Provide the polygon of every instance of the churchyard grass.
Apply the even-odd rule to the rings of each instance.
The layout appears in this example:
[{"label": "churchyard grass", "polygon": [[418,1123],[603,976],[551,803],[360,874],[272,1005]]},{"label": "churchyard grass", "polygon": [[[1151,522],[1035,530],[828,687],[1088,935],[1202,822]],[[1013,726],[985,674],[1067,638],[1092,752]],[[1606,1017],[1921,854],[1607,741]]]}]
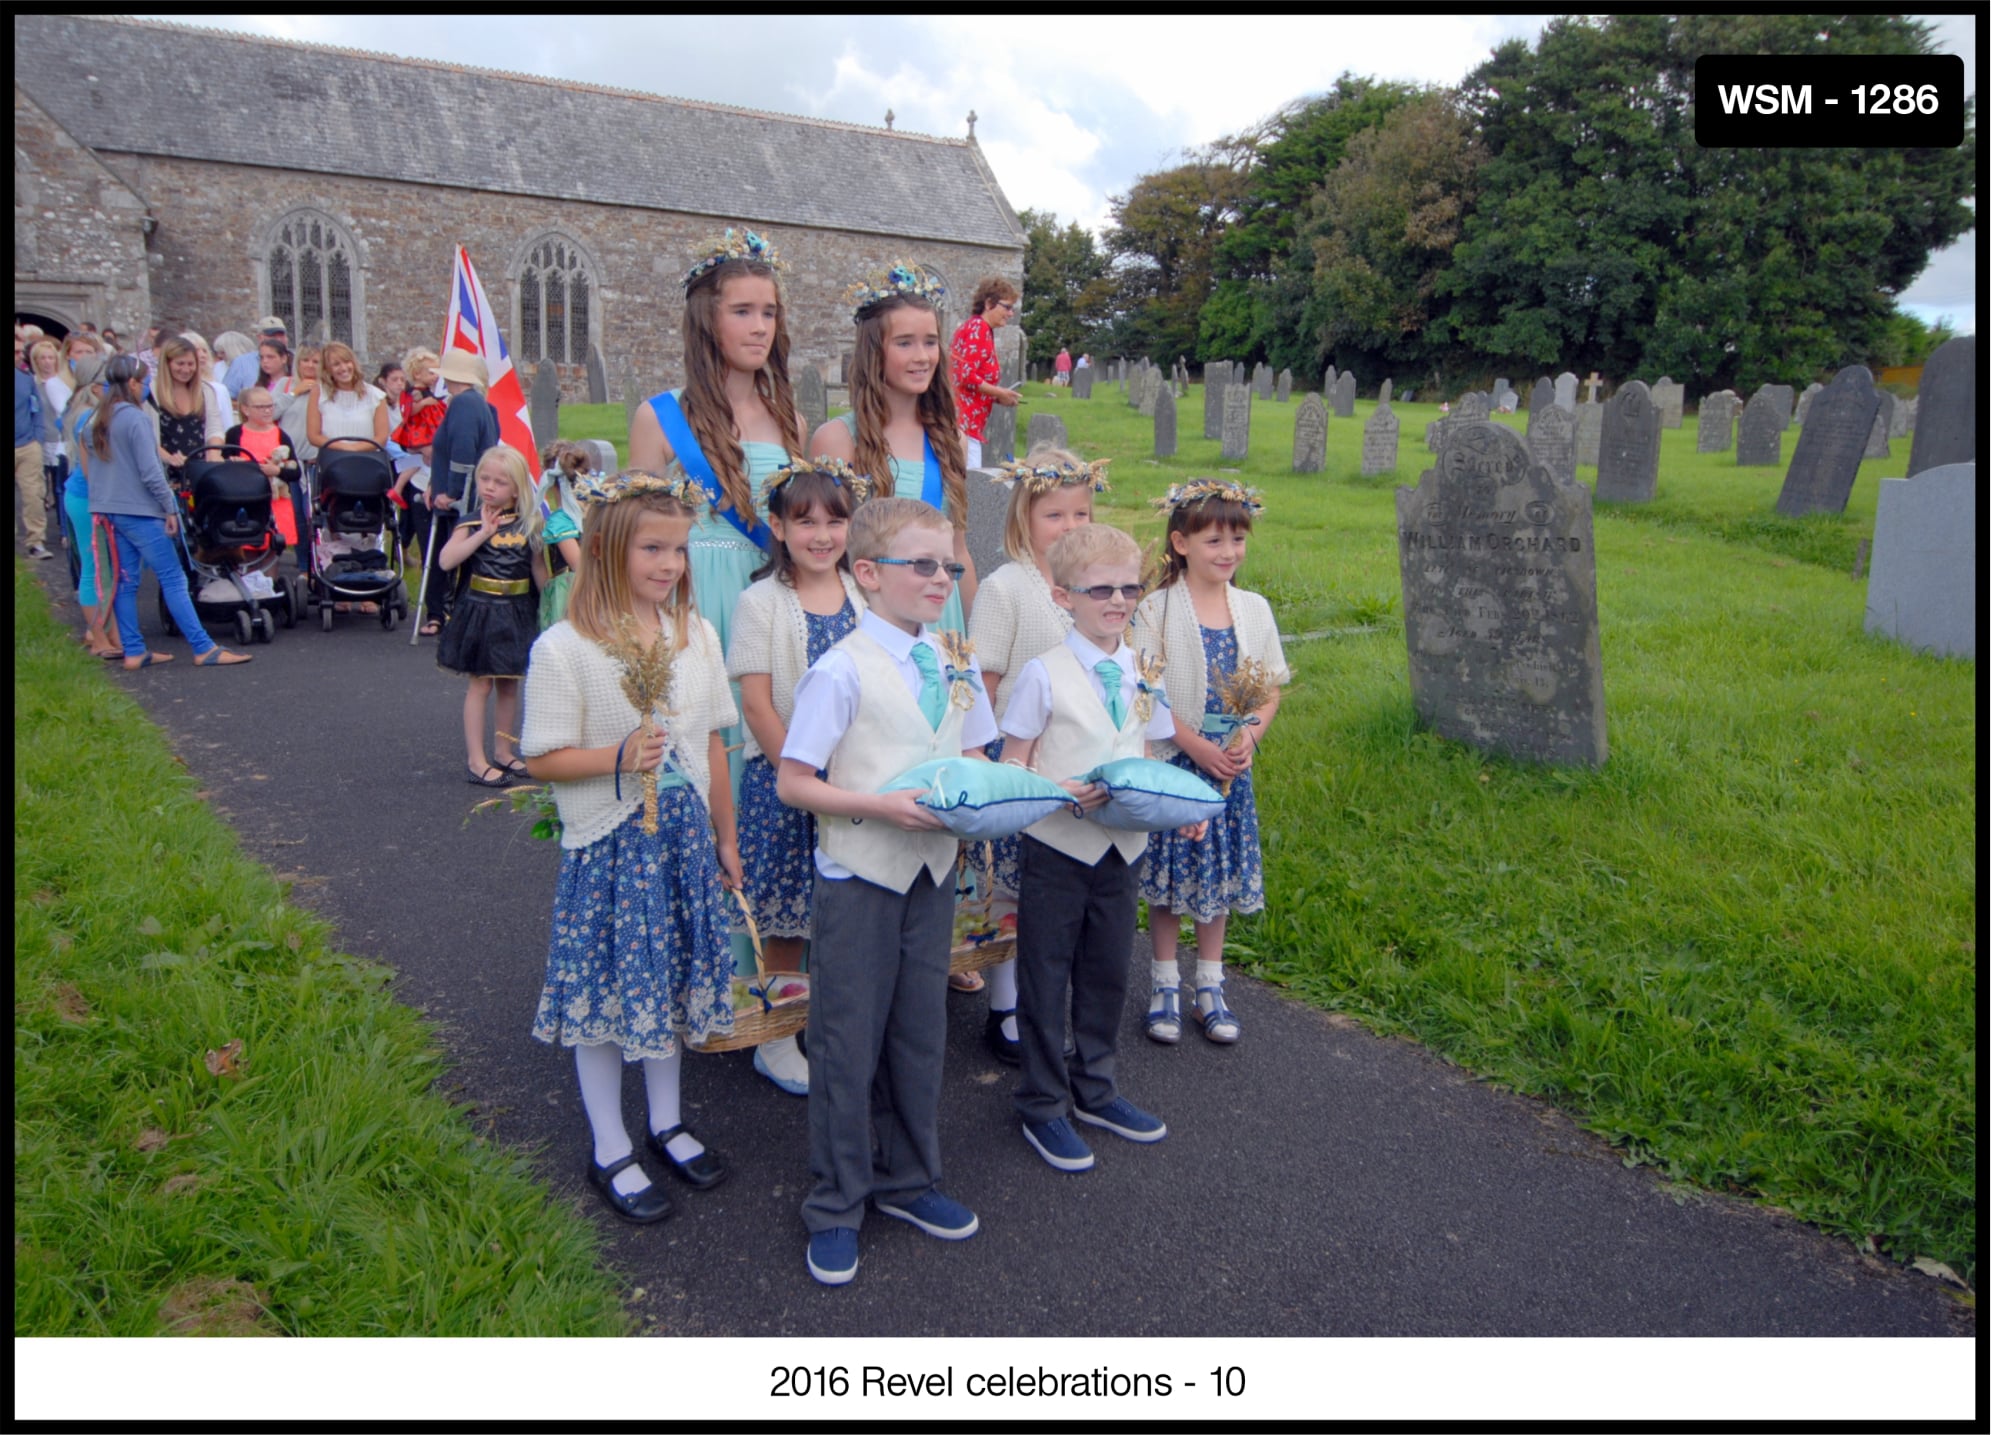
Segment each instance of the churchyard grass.
[{"label": "churchyard grass", "polygon": [[628,423],[623,403],[601,404],[564,404],[558,412],[558,429],[562,438],[568,440],[603,440],[614,444],[622,468],[627,458]]},{"label": "churchyard grass", "polygon": [[387,970],[331,949],[327,925],[288,905],[278,880],[244,855],[155,728],[59,625],[18,559],[15,566],[15,1319],[17,1336],[212,1333],[316,1335],[620,1334],[628,1328],[615,1278],[597,1266],[597,1239],[587,1219],[554,1203],[522,1158],[478,1138],[464,1113],[434,1089],[443,1055],[419,1016],[393,1000]]},{"label": "churchyard grass", "polygon": [[[1419,730],[1413,716],[1402,625],[1393,489],[1428,466],[1422,431],[1435,405],[1396,405],[1403,422],[1398,476],[1358,477],[1365,397],[1350,420],[1330,420],[1326,475],[1290,474],[1292,406],[1253,402],[1250,459],[1236,468],[1267,497],[1242,581],[1274,602],[1295,678],[1257,771],[1268,907],[1230,925],[1231,958],[1317,1004],[1415,1039],[1494,1082],[1550,1100],[1670,1180],[1756,1196],[1895,1256],[1937,1258],[1976,1283],[1976,669],[1862,634],[1865,584],[1849,580],[1855,538],[1869,534],[1879,478],[1901,475],[1910,440],[1863,468],[1845,516],[1783,521],[1770,514],[1784,469],[1735,470],[1731,455],[1694,455],[1695,425],[1667,432],[1656,503],[1595,509],[1598,597],[1611,758],[1602,769],[1542,768],[1484,756]],[[1157,545],[1164,525],[1146,505],[1173,480],[1228,471],[1201,432],[1201,388],[1181,402],[1179,456],[1152,460],[1152,425],[1107,384],[1087,403],[1035,384],[1031,400],[1060,412],[1079,454],[1114,459],[1103,516]]]}]

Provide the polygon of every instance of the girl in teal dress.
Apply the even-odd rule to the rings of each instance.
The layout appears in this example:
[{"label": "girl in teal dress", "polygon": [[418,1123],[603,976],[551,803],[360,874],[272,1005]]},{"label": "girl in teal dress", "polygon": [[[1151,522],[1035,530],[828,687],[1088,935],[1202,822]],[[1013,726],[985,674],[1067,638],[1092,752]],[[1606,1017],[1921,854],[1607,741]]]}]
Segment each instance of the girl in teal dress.
[{"label": "girl in teal dress", "polygon": [[565,618],[574,576],[581,563],[581,507],[573,488],[575,481],[589,473],[593,456],[584,446],[556,441],[544,446],[541,455],[544,467],[539,494],[544,559],[551,577],[542,590],[539,602],[539,630],[544,631]]},{"label": "girl in teal dress", "polygon": [[855,305],[856,343],[849,375],[852,411],[820,427],[812,436],[811,452],[841,458],[876,481],[880,492],[921,499],[946,512],[954,529],[954,558],[965,570],[936,627],[963,633],[978,583],[966,542],[967,506],[965,459],[942,349],[939,282],[913,263],[902,262],[850,288],[848,297]]}]

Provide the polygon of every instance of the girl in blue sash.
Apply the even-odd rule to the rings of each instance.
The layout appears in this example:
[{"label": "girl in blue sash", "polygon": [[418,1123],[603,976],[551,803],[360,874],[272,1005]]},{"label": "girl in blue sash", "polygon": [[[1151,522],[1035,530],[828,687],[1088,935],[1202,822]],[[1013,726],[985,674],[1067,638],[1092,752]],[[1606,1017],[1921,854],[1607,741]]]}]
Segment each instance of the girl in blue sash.
[{"label": "girl in blue sash", "polygon": [[948,514],[954,530],[954,557],[965,569],[936,628],[963,633],[978,581],[965,539],[968,507],[964,453],[957,429],[956,407],[943,359],[939,310],[943,285],[915,264],[900,262],[849,289],[848,298],[854,303],[857,334],[850,374],[851,411],[819,428],[812,436],[811,452],[844,459],[873,481],[877,493],[920,499]]}]

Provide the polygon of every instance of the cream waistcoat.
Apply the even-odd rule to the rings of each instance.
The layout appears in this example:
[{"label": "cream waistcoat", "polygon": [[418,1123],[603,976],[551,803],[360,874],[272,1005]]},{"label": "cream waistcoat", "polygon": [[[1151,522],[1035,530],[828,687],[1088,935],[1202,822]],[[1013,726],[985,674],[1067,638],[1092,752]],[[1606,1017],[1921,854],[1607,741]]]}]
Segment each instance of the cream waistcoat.
[{"label": "cream waistcoat", "polygon": [[[1065,643],[1038,656],[1050,678],[1051,712],[1048,726],[1037,741],[1033,770],[1054,780],[1075,778],[1112,759],[1145,756],[1145,719],[1139,715],[1140,702],[1129,703],[1123,726],[1114,729],[1104,698],[1103,684]],[[1071,809],[1061,809],[1024,830],[1026,834],[1087,865],[1095,865],[1113,845],[1128,863],[1135,861],[1148,845],[1146,833],[1110,829]]]}]

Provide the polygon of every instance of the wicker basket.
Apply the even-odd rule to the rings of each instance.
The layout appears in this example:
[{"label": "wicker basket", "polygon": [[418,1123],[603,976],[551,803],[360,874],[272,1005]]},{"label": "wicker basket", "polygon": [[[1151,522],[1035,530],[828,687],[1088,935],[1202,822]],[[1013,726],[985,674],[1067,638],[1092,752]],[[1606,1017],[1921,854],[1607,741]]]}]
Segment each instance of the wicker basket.
[{"label": "wicker basket", "polygon": [[953,948],[949,972],[956,974],[975,972],[1011,959],[1015,954],[1015,939],[1010,936],[996,936],[982,943],[965,942]]},{"label": "wicker basket", "polygon": [[[1003,933],[990,921],[994,884],[993,844],[989,842],[963,844],[955,875],[955,891],[962,891],[975,850],[983,860],[983,893],[974,905],[986,921],[987,931],[956,941],[951,953],[950,972],[955,975],[976,972],[1012,959],[1015,953],[1015,939],[1011,933]],[[972,876],[980,875],[975,867]],[[974,891],[981,890],[976,882]]]},{"label": "wicker basket", "polygon": [[[794,1035],[806,1025],[810,997],[803,997],[776,1006],[766,1005],[761,1009],[741,1011],[736,1015],[732,1031],[701,1042],[689,1038],[686,1043],[688,1050],[703,1054],[715,1054],[740,1050]],[[739,889],[733,893],[743,912],[757,965],[757,975],[760,982],[768,980],[761,940],[746,897]]]}]

